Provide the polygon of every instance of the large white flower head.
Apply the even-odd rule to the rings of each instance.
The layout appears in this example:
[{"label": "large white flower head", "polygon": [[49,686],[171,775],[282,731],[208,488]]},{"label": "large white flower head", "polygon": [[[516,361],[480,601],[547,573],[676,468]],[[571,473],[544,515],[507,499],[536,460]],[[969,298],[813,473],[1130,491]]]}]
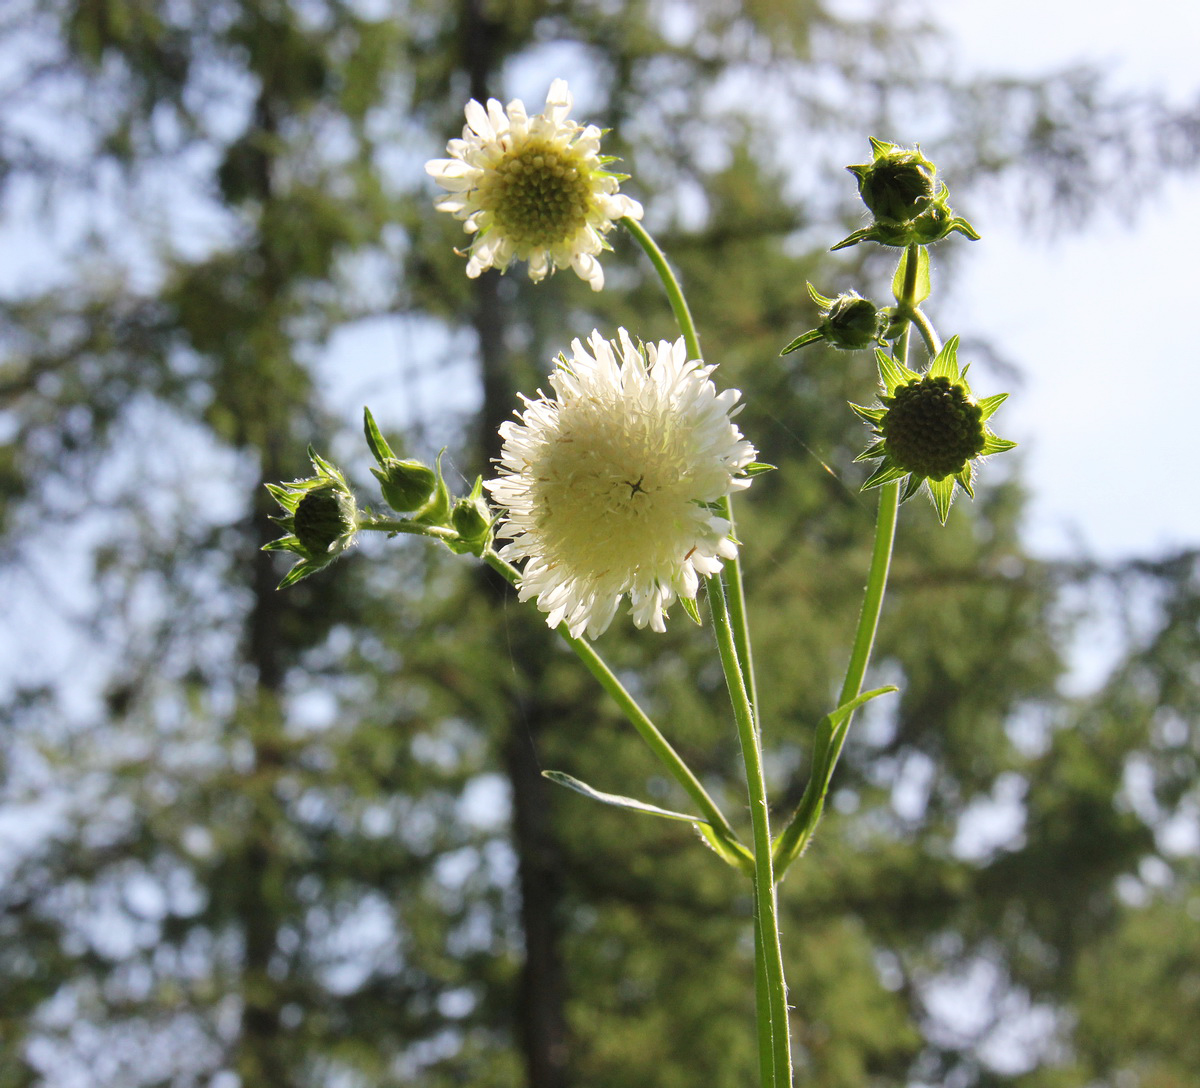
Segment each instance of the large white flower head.
[{"label": "large white flower head", "polygon": [[556,79],[550,87],[543,113],[529,118],[521,100],[514,100],[505,107],[492,98],[485,107],[473,99],[468,102],[462,138],[451,140],[446,148],[450,158],[429,160],[425,169],[449,194],[435,206],[464,221],[464,229],[474,236],[466,271],[472,279],[491,266],[503,272],[514,258],[528,262],[529,277],[537,282],[557,268],[570,267],[595,290],[603,288],[604,274],[596,255],[609,248],[604,236],[621,217],[642,218],[642,205],[617,191],[624,176],[604,169],[614,159],[599,155],[601,130],[593,125],[584,126],[568,118],[573,100],[565,80]]},{"label": "large white flower head", "polygon": [[756,452],[733,423],[741,393],[732,389],[718,392],[709,377],[714,368],[688,358],[683,339],[637,348],[623,328],[614,342],[593,331],[586,349],[576,338],[571,360],[561,356],[549,380],[556,397],[525,398],[519,421],[503,423],[499,478],[486,483],[496,502],[507,511],[496,534],[510,540],[498,553],[512,563],[524,562],[519,590],[522,601],[535,597],[551,628],[564,621],[573,637],[597,637],[608,627],[625,593],[635,625],[664,632],[666,608],[678,597],[695,598],[701,577],[712,575],[737,554],[729,523],[707,506],[750,483],[740,471],[752,462]]}]

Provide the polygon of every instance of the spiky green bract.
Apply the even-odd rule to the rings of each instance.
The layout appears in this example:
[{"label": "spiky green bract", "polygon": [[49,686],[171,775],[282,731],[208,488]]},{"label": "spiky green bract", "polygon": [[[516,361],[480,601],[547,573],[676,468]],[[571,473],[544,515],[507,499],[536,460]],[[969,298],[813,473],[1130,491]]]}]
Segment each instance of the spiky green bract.
[{"label": "spiky green bract", "polygon": [[353,544],[358,526],[358,510],[356,501],[342,473],[309,447],[308,452],[316,475],[287,483],[265,485],[286,513],[273,519],[287,531],[285,535],[263,546],[263,550],[289,551],[300,557],[277,587],[283,589],[327,566]]},{"label": "spiky green bract", "polygon": [[823,340],[839,350],[861,350],[882,342],[884,332],[888,324],[888,314],[877,309],[874,303],[851,290],[832,299],[821,295],[810,283],[807,287],[809,294],[820,308],[822,320],[817,328],[803,334],[792,341],[779,353],[782,357],[808,344]]},{"label": "spiky green bract", "polygon": [[1017,443],[997,437],[985,423],[1009,394],[1000,394],[976,401],[966,378],[967,366],[960,371],[957,361],[958,337],[950,337],[922,375],[878,349],[876,353],[883,390],[878,407],[851,406],[858,415],[872,425],[877,440],[855,460],[879,459],[880,464],[863,486],[864,490],[907,477],[900,501],[908,500],[924,483],[935,505],[940,522],[945,523],[957,486],[973,497],[973,463],[979,458],[1013,448]]}]

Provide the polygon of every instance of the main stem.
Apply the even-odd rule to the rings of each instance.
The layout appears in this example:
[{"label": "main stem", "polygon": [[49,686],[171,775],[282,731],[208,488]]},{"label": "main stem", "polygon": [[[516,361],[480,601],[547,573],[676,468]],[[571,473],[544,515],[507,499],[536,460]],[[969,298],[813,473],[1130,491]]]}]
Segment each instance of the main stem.
[{"label": "main stem", "polygon": [[[768,805],[763,767],[751,649],[740,566],[736,559],[729,563],[730,601],[720,575],[707,579],[708,593],[719,652],[734,711],[743,758],[753,833],[756,928],[756,991],[758,995],[760,1057],[764,1088],[792,1088],[789,1022],[772,859]],[[686,345],[689,359],[702,359],[696,327],[680,285],[660,248],[638,222],[627,218],[622,221],[649,258],[664,287]],[[723,502],[724,512],[732,526],[732,507],[727,495]],[[762,1012],[767,1014],[769,1030],[764,1030]]]}]

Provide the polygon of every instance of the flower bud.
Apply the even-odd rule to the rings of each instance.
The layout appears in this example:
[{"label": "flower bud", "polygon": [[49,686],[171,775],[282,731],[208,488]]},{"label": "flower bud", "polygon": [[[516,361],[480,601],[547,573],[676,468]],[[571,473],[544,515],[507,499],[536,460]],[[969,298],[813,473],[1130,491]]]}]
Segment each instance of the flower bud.
[{"label": "flower bud", "polygon": [[861,350],[870,347],[879,342],[886,325],[886,318],[871,301],[852,292],[836,297],[819,328],[823,336],[833,347],[845,350]]},{"label": "flower bud", "polygon": [[462,550],[481,557],[490,542],[492,522],[485,504],[479,496],[459,498],[453,506],[451,514],[451,523],[459,537],[458,543]]},{"label": "flower bud", "polygon": [[415,460],[403,460],[388,456],[381,463],[381,468],[371,468],[372,472],[380,482],[383,498],[392,509],[398,512],[407,512],[416,510],[423,506],[432,495],[437,483],[436,474],[431,468]]},{"label": "flower bud", "polygon": [[861,198],[876,218],[905,223],[917,217],[931,205],[937,194],[935,178],[936,168],[917,148],[910,149],[872,139],[874,158],[870,164],[853,165],[847,168],[856,176]]},{"label": "flower bud", "polygon": [[339,549],[335,547],[340,542],[353,536],[357,527],[357,508],[353,496],[334,481],[330,481],[321,486],[309,489],[298,501],[293,517],[293,531],[297,539],[315,562],[326,555],[330,561]]},{"label": "flower bud", "polygon": [[893,461],[899,468],[936,480],[961,472],[968,461],[980,454],[986,441],[981,407],[972,400],[964,387],[944,376],[926,376],[899,386],[892,396],[880,397],[887,409],[879,426]]}]

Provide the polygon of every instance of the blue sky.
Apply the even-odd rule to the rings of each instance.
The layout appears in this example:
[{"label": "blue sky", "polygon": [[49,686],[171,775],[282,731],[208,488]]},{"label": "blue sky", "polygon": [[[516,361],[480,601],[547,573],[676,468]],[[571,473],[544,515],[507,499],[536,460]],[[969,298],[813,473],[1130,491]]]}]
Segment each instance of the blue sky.
[{"label": "blue sky", "polygon": [[[1027,379],[995,419],[1001,434],[1021,441],[1032,502],[1026,539],[1044,556],[1084,551],[1108,559],[1200,545],[1200,492],[1184,449],[1196,432],[1195,411],[1200,402],[1200,371],[1194,346],[1197,272],[1192,254],[1200,237],[1200,174],[1175,179],[1149,200],[1132,224],[1103,215],[1084,233],[1039,242],[1027,238],[1014,217],[971,208],[971,219],[984,235],[962,264],[963,279],[950,306],[948,327],[991,338],[1003,354],[1020,364]],[[930,0],[927,10],[959,39],[959,60],[965,70],[1032,73],[1080,62],[1102,63],[1121,88],[1164,91],[1178,106],[1200,98],[1195,52],[1200,42],[1200,7],[1162,0],[1096,5],[1067,0],[1008,0],[1003,4]]]}]

